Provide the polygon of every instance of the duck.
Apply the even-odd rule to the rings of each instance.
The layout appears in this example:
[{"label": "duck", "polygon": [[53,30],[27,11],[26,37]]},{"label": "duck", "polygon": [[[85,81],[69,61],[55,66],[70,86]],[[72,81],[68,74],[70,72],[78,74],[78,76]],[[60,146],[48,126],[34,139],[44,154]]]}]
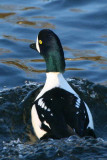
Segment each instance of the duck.
[{"label": "duck", "polygon": [[89,136],[96,138],[96,136],[94,132],[94,127],[93,118],[90,110],[88,106],[80,97],[75,91],[69,84],[64,77],[63,74],[65,70],[65,63],[64,52],[59,38],[58,37],[52,30],[48,29],[44,29],[39,32],[39,33],[36,40],[36,43],[31,44],[31,48],[35,49],[44,59],[46,63],[46,80],[43,88],[40,93],[39,93],[35,99],[31,109],[31,120],[33,128],[34,131],[38,139],[45,139],[49,138],[58,139],[65,138],[74,135],[76,135],[80,137]]}]

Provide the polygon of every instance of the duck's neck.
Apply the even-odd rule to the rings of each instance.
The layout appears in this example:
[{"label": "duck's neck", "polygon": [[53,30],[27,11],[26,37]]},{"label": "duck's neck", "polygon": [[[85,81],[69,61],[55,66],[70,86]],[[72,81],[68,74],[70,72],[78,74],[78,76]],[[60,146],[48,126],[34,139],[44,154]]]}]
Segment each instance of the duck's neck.
[{"label": "duck's neck", "polygon": [[75,92],[64,78],[62,74],[63,73],[57,72],[49,72],[47,73],[46,74],[46,81],[44,86],[42,90],[39,95],[38,95],[36,99],[40,98],[44,93],[52,89],[53,88],[58,87],[68,91],[69,92],[74,93],[72,94],[77,94]]},{"label": "duck's neck", "polygon": [[65,62],[63,50],[58,47],[59,46],[55,46],[51,48],[47,51],[44,51],[40,54],[44,57],[46,64],[46,72],[58,72],[63,73],[65,69]]}]

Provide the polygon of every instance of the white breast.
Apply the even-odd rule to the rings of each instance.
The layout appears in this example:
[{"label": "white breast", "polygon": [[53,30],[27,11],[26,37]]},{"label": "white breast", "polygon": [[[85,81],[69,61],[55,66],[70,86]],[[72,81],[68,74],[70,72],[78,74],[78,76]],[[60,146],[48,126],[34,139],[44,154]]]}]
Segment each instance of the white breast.
[{"label": "white breast", "polygon": [[36,100],[41,97],[44,93],[52,89],[53,88],[58,87],[64,89],[69,92],[73,94],[77,97],[79,97],[77,93],[75,92],[64,78],[62,74],[58,72],[48,72],[50,73],[46,73],[47,78],[46,81],[46,82],[42,90],[38,96],[37,96]]}]

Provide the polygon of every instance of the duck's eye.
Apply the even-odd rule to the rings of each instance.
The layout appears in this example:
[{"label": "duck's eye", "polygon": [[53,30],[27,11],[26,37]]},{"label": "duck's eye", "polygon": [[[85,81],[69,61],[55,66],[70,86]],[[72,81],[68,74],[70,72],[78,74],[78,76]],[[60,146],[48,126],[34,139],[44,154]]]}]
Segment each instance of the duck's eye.
[{"label": "duck's eye", "polygon": [[42,40],[39,40],[39,44],[42,44]]}]

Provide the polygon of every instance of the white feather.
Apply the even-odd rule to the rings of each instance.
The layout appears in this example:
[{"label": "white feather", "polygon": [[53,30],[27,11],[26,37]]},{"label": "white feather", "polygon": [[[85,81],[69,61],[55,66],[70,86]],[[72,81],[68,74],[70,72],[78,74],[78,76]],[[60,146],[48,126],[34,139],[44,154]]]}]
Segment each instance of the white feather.
[{"label": "white feather", "polygon": [[52,116],[53,116],[53,113],[49,114]]},{"label": "white feather", "polygon": [[79,97],[76,102],[76,107],[79,108],[80,106],[81,99]]},{"label": "white feather", "polygon": [[49,107],[47,110],[49,113],[51,111]]},{"label": "white feather", "polygon": [[44,93],[52,89],[53,88],[58,87],[64,89],[73,94],[77,97],[79,98],[78,94],[76,93],[64,78],[62,74],[58,72],[48,72],[50,73],[46,73],[46,77],[47,76],[45,84],[42,90],[38,96],[37,96],[36,100],[41,97]]},{"label": "white feather", "polygon": [[89,128],[94,129],[94,127],[92,115],[86,103],[85,104],[88,115],[89,119],[89,122],[87,128],[91,127]]},{"label": "white feather", "polygon": [[37,37],[36,44],[36,48],[40,54],[40,49],[38,39],[38,35]]},{"label": "white feather", "polygon": [[45,121],[43,123],[51,129],[49,124]]},{"label": "white feather", "polygon": [[41,129],[41,122],[38,116],[35,105],[33,105],[31,112],[32,123],[34,130],[36,134],[39,139],[45,134],[47,133],[45,131]]},{"label": "white feather", "polygon": [[43,102],[43,98],[40,98],[38,102],[38,105],[42,107],[42,106],[44,103]]},{"label": "white feather", "polygon": [[42,114],[41,115],[44,119],[44,115]]}]

